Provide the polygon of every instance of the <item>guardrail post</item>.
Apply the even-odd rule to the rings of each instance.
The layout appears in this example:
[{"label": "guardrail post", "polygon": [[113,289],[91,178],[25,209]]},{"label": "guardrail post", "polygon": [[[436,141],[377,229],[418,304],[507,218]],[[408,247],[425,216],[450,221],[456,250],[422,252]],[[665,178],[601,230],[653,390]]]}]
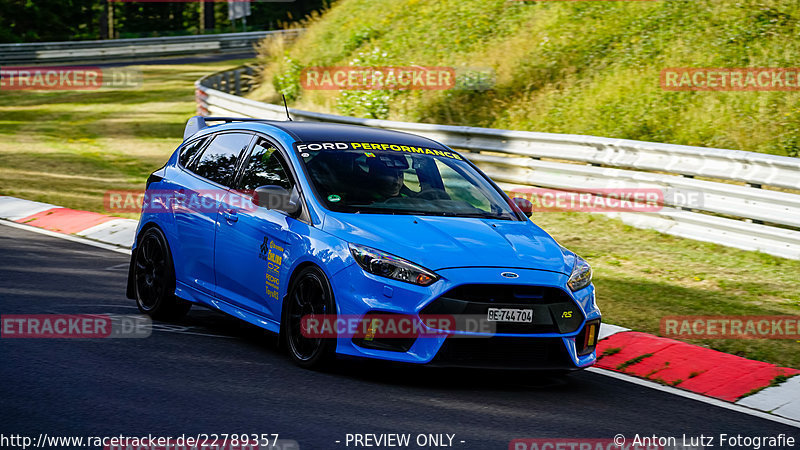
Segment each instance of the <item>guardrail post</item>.
[{"label": "guardrail post", "polygon": [[249,92],[252,89],[254,81],[255,71],[252,66],[245,66],[243,70],[247,76],[244,81],[244,85],[243,87],[245,92]]},{"label": "guardrail post", "polygon": [[239,96],[240,94],[241,96],[241,70],[236,70],[233,72],[234,80],[234,87],[235,95]]},{"label": "guardrail post", "polygon": [[226,92],[231,93],[234,91],[235,79],[236,78],[235,73],[237,71],[227,72],[227,88]]}]

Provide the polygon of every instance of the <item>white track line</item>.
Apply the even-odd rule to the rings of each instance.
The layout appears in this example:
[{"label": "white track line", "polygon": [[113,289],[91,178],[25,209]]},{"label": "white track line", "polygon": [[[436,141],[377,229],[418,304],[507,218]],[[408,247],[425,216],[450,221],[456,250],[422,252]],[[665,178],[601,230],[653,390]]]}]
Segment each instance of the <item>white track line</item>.
[{"label": "white track line", "polygon": [[776,386],[768,387],[761,391],[753,395],[744,398],[735,403],[739,405],[764,411],[772,411],[773,414],[791,418],[796,420],[800,419],[800,376],[795,376]]},{"label": "white track line", "polygon": [[96,241],[118,246],[124,248],[129,248],[134,241],[136,230],[138,226],[138,220],[118,218],[96,225],[75,233],[75,235]]},{"label": "white track line", "polygon": [[584,370],[642,386],[690,399],[698,401],[711,405],[735,411],[790,426],[800,429],[800,422],[771,414],[714,398],[672,387],[605,369],[595,367],[591,367]]},{"label": "white track line", "polygon": [[[790,426],[800,429],[800,422],[774,415],[735,404],[672,387],[663,385],[605,369],[590,367],[586,371],[613,378],[623,381],[708,404],[714,406],[757,417]],[[27,225],[20,224],[0,219],[0,224],[63,239],[125,254],[130,254],[130,250],[70,235],[62,234]]]},{"label": "white track line", "polygon": [[46,203],[31,201],[9,196],[0,196],[0,218],[8,220],[17,220],[48,210],[61,207]]},{"label": "white track line", "polygon": [[46,235],[92,246],[129,255],[130,255],[132,250],[112,245],[99,242],[88,239],[66,234],[54,232],[52,231],[36,227],[0,219],[0,224],[15,228],[34,232]]}]

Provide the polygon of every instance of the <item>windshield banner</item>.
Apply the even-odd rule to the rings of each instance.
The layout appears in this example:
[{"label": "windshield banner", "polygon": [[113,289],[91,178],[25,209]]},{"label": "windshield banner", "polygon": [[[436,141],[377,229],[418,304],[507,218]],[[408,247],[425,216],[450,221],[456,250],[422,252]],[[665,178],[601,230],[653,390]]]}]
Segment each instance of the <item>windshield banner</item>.
[{"label": "windshield banner", "polygon": [[362,152],[368,157],[374,157],[374,151],[380,151],[419,154],[444,157],[463,161],[463,157],[454,152],[444,149],[440,149],[384,143],[352,142],[306,142],[294,144],[295,149],[305,158],[308,152],[329,151],[351,151]]}]

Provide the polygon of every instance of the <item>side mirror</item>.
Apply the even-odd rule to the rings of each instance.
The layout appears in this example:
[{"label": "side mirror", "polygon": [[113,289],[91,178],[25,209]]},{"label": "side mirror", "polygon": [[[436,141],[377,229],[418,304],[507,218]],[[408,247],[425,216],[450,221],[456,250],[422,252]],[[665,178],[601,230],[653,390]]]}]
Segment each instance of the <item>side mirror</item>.
[{"label": "side mirror", "polygon": [[532,202],[524,198],[516,197],[511,200],[526,216],[530,218],[533,212],[533,206]]},{"label": "side mirror", "polygon": [[279,186],[269,185],[265,185],[255,189],[256,202],[258,206],[273,210],[284,212],[291,216],[295,215],[300,210],[299,201],[299,194],[296,188],[291,191]]}]

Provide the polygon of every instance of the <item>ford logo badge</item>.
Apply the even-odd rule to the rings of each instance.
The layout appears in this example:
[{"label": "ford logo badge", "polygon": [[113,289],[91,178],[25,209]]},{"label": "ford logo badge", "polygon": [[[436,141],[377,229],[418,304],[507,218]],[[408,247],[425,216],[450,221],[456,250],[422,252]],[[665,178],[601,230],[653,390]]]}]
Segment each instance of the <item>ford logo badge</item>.
[{"label": "ford logo badge", "polygon": [[512,272],[504,272],[500,275],[506,278],[513,279],[517,278],[520,276],[516,273]]}]

